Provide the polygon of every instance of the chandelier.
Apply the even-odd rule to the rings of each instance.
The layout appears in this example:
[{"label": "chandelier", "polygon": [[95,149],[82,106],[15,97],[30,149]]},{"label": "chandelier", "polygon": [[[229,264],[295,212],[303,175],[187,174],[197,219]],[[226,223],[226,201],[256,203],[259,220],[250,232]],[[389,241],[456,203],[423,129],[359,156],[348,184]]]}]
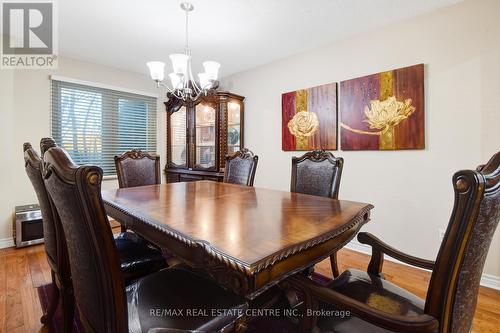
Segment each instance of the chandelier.
[{"label": "chandelier", "polygon": [[191,57],[191,52],[189,46],[188,31],[188,13],[194,10],[194,6],[188,2],[183,2],[179,5],[185,13],[185,44],[184,53],[172,54],[169,57],[172,64],[173,72],[168,75],[170,80],[171,88],[169,85],[162,82],[165,77],[165,63],[160,61],[153,61],[147,62],[151,77],[157,84],[167,88],[168,92],[167,96],[171,97],[172,95],[179,99],[190,102],[195,101],[203,95],[206,95],[214,91],[219,86],[217,81],[220,64],[214,61],[207,61],[203,62],[204,72],[198,74],[198,83],[192,74]]}]

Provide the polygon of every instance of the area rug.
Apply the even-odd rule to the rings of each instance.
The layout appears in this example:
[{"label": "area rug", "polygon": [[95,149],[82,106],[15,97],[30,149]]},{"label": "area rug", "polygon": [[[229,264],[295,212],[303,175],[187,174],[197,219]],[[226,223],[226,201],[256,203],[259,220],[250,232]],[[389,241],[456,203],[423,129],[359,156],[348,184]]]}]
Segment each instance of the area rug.
[{"label": "area rug", "polygon": [[[37,288],[37,290],[42,310],[44,314],[49,305],[49,301],[53,286],[51,284],[47,284]],[[51,325],[50,324],[48,328],[49,333],[63,333],[63,320],[62,316],[61,301],[53,317]],[[72,332],[83,333],[85,332],[82,328],[78,313],[75,310],[75,314]]]},{"label": "area rug", "polygon": [[[275,318],[263,317],[250,321],[247,332],[250,333],[270,332],[277,333],[287,333],[289,325],[286,318]],[[44,314],[49,304],[49,298],[53,288],[51,284],[47,284],[37,288],[39,298],[42,310]],[[59,305],[54,316],[51,324],[48,329],[49,333],[62,333],[62,326],[63,322],[61,306]],[[75,311],[73,328],[73,332],[80,333],[84,332],[79,318],[79,314]],[[330,279],[322,275],[313,272],[312,279],[319,283],[324,285],[330,281]]]}]

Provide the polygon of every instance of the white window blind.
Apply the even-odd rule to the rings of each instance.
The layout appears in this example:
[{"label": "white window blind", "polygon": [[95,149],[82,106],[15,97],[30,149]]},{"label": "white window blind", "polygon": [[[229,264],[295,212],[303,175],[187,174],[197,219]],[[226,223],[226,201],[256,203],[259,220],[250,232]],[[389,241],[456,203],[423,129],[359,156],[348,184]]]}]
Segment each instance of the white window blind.
[{"label": "white window blind", "polygon": [[58,145],[66,149],[75,162],[80,165],[87,164],[97,165],[103,169],[104,175],[116,175],[113,157],[133,148],[141,149],[150,153],[156,153],[156,98],[133,93],[80,84],[52,79],[52,90],[51,94],[52,104],[52,118],[51,123],[52,135]]}]

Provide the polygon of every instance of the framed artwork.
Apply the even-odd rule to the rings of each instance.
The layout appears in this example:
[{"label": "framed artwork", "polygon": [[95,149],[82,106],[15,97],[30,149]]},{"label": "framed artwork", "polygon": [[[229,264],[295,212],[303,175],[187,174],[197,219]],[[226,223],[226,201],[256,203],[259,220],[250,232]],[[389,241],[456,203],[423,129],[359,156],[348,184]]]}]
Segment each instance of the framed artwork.
[{"label": "framed artwork", "polygon": [[318,149],[333,150],[337,149],[337,83],[331,83],[311,88],[299,90],[282,94],[282,150],[287,151],[314,150]]},{"label": "framed artwork", "polygon": [[342,150],[387,150],[424,149],[424,64],[417,65],[393,70],[345,81],[340,83],[340,113],[341,119],[340,126],[341,130],[340,134]]}]

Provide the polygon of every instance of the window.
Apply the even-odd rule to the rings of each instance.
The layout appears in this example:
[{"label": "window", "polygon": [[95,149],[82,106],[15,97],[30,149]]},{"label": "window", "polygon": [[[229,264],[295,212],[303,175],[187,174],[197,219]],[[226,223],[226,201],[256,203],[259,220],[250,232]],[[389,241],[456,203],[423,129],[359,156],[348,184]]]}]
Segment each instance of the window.
[{"label": "window", "polygon": [[75,162],[80,165],[87,164],[99,165],[103,170],[104,175],[112,175],[116,174],[113,157],[133,148],[144,150],[150,153],[156,153],[156,98],[149,96],[97,87],[52,79],[52,119],[51,123],[52,135],[58,145],[66,149]]}]

